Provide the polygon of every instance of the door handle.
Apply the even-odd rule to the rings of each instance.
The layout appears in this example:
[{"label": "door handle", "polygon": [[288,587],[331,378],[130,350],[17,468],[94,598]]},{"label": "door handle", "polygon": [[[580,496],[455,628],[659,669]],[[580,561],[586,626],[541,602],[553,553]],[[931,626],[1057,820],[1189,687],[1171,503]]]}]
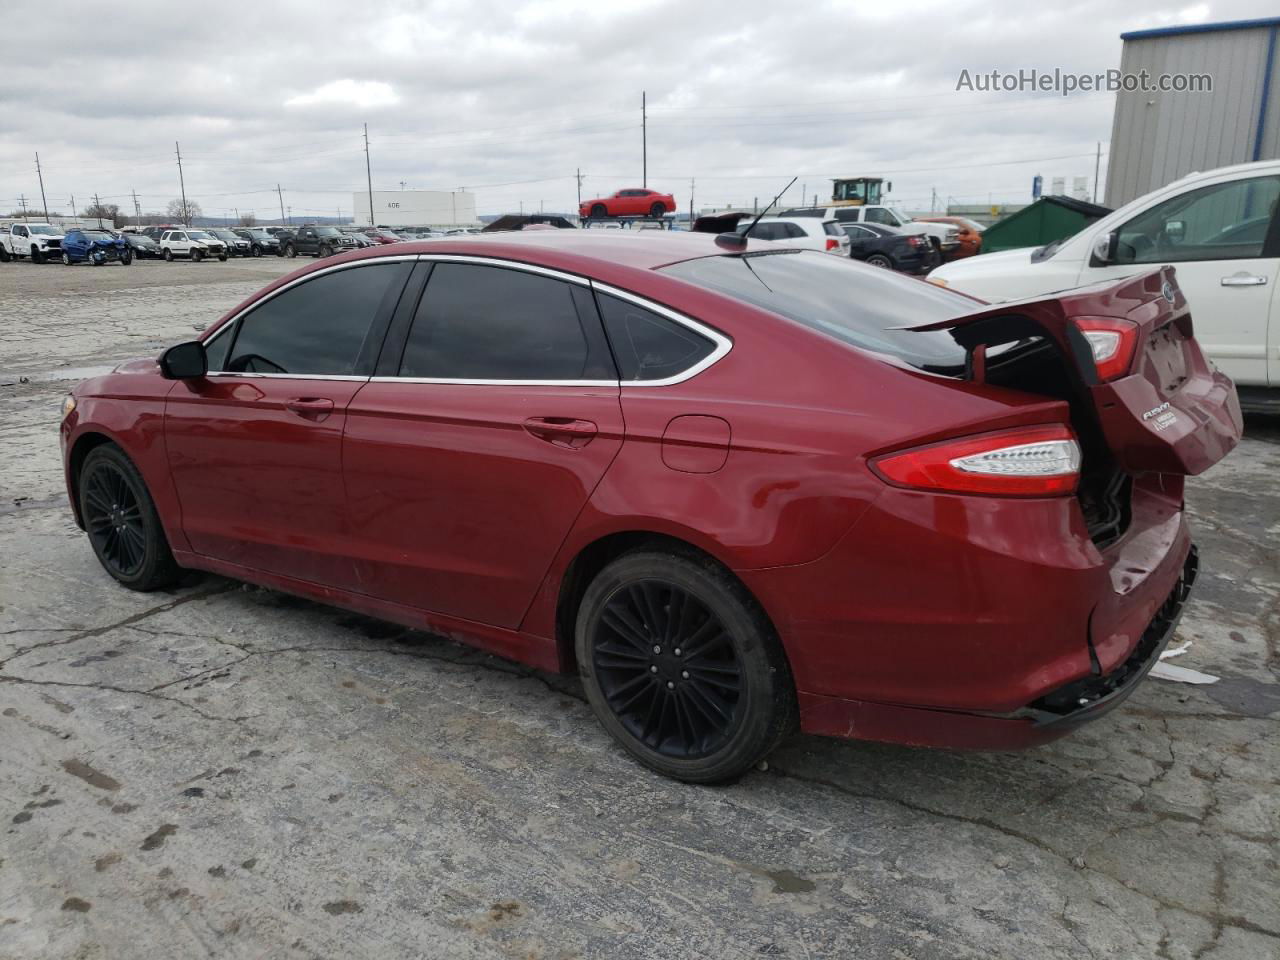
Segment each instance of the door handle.
[{"label": "door handle", "polygon": [[313,398],[305,397],[286,400],[284,405],[287,410],[308,419],[323,420],[334,410],[333,400],[326,398]]},{"label": "door handle", "polygon": [[1222,286],[1258,286],[1267,284],[1267,277],[1256,275],[1236,275],[1232,276],[1224,277],[1220,281]]},{"label": "door handle", "polygon": [[524,429],[534,437],[556,445],[574,449],[580,448],[588,444],[598,433],[598,426],[591,421],[568,418],[548,417],[535,417],[524,420]]}]

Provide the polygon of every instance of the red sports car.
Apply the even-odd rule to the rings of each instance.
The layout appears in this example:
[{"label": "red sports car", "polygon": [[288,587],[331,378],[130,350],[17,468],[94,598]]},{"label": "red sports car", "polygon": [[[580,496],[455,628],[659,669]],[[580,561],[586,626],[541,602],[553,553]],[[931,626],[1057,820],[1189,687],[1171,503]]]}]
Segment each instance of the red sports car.
[{"label": "red sports car", "polygon": [[184,568],[204,569],[454,637],[547,671],[579,671],[602,726],[645,765],[693,783],[729,780],[754,765],[789,731],[950,747],[1005,748],[1047,741],[1119,704],[1159,658],[1198,569],[1183,504],[1184,476],[1206,470],[1236,445],[1242,426],[1234,385],[1205,362],[1172,269],[1049,298],[994,306],[887,271],[759,240],[547,231],[406,244],[339,255],[279,279],[229,312],[201,338],[79,384],[67,400],[60,433],[71,505],[106,572],[131,589],[170,585]]},{"label": "red sports car", "polygon": [[626,188],[618,191],[608,197],[584,201],[580,205],[580,217],[595,219],[608,217],[639,216],[659,218],[676,210],[676,204],[673,196],[642,188]]}]

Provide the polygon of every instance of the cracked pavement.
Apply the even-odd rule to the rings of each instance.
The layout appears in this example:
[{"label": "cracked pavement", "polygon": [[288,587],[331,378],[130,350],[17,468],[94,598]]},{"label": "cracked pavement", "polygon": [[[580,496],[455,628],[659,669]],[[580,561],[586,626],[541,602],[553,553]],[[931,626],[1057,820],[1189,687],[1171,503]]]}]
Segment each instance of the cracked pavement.
[{"label": "cracked pavement", "polygon": [[212,576],[193,575],[170,593],[130,594],[101,571],[65,505],[56,429],[66,378],[182,339],[292,264],[275,260],[94,268],[0,264],[0,748],[0,958],[229,957],[633,957],[1138,958],[1244,960],[1279,957],[1280,699],[1280,422],[1252,419],[1240,450],[1188,488],[1203,572],[1174,642],[1194,641],[1176,663],[1223,677],[1211,687],[1148,679],[1121,709],[1054,745],[1016,754],[953,753],[796,737],[736,786],[710,789],[664,781],[627,760],[596,724],[575,679],[542,674],[432,636]]}]

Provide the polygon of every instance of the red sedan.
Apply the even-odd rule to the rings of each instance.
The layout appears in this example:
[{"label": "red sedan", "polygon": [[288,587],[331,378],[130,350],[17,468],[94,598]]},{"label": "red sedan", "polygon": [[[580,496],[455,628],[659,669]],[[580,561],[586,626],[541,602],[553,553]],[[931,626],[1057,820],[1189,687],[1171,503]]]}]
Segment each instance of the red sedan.
[{"label": "red sedan", "polygon": [[584,201],[580,205],[580,216],[585,219],[598,219],[608,217],[637,216],[659,218],[676,210],[676,203],[673,196],[642,188],[629,188],[616,191],[612,196]]},{"label": "red sedan", "polygon": [[1046,299],[993,306],[883,270],[762,241],[553,231],[377,248],[326,260],[279,279],[229,312],[201,338],[80,384],[67,399],[60,435],[71,505],[105,571],[129,588],[148,591],[172,583],[184,567],[211,571],[454,637],[547,671],[578,671],[604,728],[653,770],[696,783],[731,779],[754,765],[789,731],[953,747],[1004,748],[1047,741],[1122,702],[1161,654],[1198,570],[1183,503],[1184,476],[1205,470],[1236,445],[1242,426],[1234,385],[1205,362],[1172,269]]},{"label": "red sedan", "polygon": [[388,245],[405,241],[406,239],[389,230],[380,228],[368,228],[363,231],[364,235],[379,244]]}]

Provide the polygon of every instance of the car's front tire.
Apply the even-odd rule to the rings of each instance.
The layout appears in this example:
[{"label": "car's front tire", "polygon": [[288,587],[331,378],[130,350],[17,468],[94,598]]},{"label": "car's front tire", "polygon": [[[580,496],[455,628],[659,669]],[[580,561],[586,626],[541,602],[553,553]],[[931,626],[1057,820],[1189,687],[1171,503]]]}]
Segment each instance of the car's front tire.
[{"label": "car's front tire", "polygon": [[193,248],[190,252],[189,256],[193,263],[200,262],[203,258],[203,253],[198,249]]},{"label": "car's front tire", "polygon": [[221,262],[227,262],[229,254],[223,254],[218,255],[218,260]]},{"label": "car's front tire", "polygon": [[46,260],[46,255],[42,252],[36,246],[32,246],[30,250],[31,261],[36,264],[43,264]]},{"label": "car's front tire", "polygon": [[650,208],[650,216],[655,219],[660,219],[664,217],[666,212],[665,207],[662,203],[654,202]]},{"label": "car's front tire", "polygon": [[120,260],[121,264],[126,266],[132,264],[134,260],[134,257],[131,249],[126,249],[121,255]]},{"label": "car's front tire", "polygon": [[62,263],[67,266],[72,265],[72,261],[70,256],[68,252],[64,249],[62,252],[61,257]]},{"label": "car's front tire", "polygon": [[174,259],[171,248],[165,248],[163,252],[163,256],[164,260],[171,263]]},{"label": "car's front tire", "polygon": [[606,566],[588,586],[578,611],[575,635],[576,654],[589,701],[602,725],[629,753],[651,769],[687,783],[715,783],[736,779],[765,757],[794,726],[797,710],[793,681],[782,646],[760,605],[730,572],[708,557],[658,548],[627,553]]},{"label": "car's front tire", "polygon": [[282,255],[289,258],[294,258],[298,255],[295,247],[291,242],[282,248]]},{"label": "car's front tire", "polygon": [[142,477],[134,464],[119,447],[108,443],[94,448],[85,459],[79,474],[78,488],[81,516],[96,556],[106,571],[127,588],[145,592],[171,585],[181,577],[181,569],[174,559],[153,501]]},{"label": "car's front tire", "polygon": [[255,244],[251,247],[250,252],[251,256],[255,258],[259,258],[263,255],[263,251],[260,245]]}]

